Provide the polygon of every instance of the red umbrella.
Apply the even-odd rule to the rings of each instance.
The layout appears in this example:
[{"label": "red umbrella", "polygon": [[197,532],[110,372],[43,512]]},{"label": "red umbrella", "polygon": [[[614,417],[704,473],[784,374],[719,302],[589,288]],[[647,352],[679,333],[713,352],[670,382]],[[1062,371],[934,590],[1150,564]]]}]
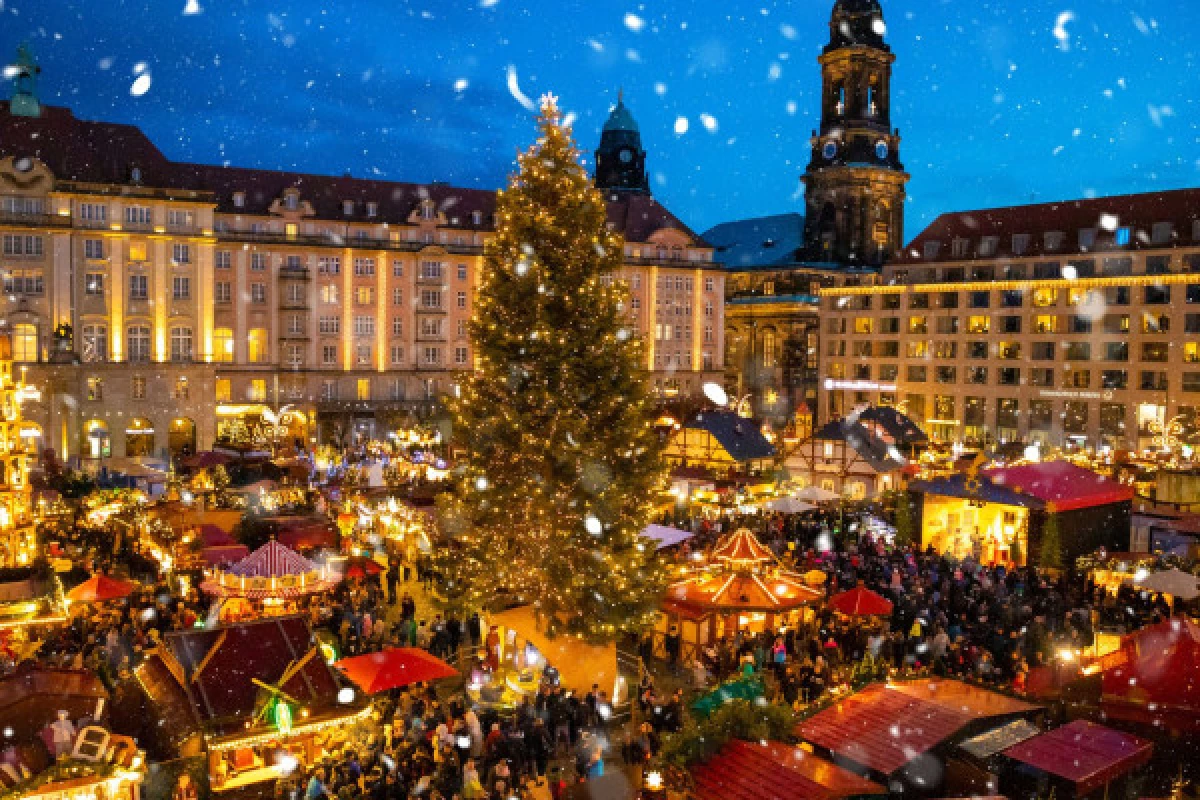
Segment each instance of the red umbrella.
[{"label": "red umbrella", "polygon": [[366,573],[362,567],[357,565],[354,565],[345,570],[343,574],[343,580],[356,579],[360,579],[364,578]]},{"label": "red umbrella", "polygon": [[892,613],[893,605],[890,601],[878,594],[860,585],[853,589],[835,595],[829,599],[829,606],[840,613],[853,616],[886,616]]},{"label": "red umbrella", "polygon": [[337,668],[364,691],[373,694],[417,683],[430,681],[458,675],[457,671],[447,663],[418,648],[386,648],[379,652],[343,659],[334,664]]},{"label": "red umbrella", "polygon": [[127,582],[111,578],[103,574],[98,573],[68,592],[67,597],[72,603],[94,603],[123,598],[131,594],[133,590],[133,585]]},{"label": "red umbrella", "polygon": [[383,567],[375,560],[371,558],[356,556],[347,559],[347,570],[353,569],[357,569],[366,575],[378,575],[383,571]]}]

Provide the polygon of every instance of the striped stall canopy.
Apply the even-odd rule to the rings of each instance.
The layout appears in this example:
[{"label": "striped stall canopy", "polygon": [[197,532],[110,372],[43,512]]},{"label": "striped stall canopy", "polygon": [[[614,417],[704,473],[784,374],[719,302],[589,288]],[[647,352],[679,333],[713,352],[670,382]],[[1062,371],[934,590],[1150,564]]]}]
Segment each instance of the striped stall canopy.
[{"label": "striped stall canopy", "polygon": [[296,576],[317,571],[318,567],[311,561],[273,539],[228,569],[229,573],[248,578],[261,577],[270,578],[275,577]]}]

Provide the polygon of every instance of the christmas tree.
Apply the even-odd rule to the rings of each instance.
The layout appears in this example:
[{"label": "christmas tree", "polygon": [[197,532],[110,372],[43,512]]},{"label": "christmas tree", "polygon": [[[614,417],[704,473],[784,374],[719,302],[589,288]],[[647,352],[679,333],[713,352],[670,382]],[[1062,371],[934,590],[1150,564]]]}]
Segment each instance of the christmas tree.
[{"label": "christmas tree", "polygon": [[1044,569],[1057,570],[1063,568],[1063,558],[1059,525],[1059,518],[1053,504],[1049,504],[1046,510],[1045,520],[1043,526],[1037,567]]},{"label": "christmas tree", "polygon": [[518,158],[519,171],[497,198],[496,235],[487,247],[471,334],[477,369],[463,378],[458,397],[451,401],[455,437],[467,453],[455,501],[443,507],[443,525],[458,542],[439,559],[448,595],[468,606],[486,607],[514,601],[532,603],[547,634],[570,633],[604,641],[652,622],[666,577],[651,545],[639,536],[650,517],[652,496],[665,482],[662,445],[653,427],[656,412],[639,370],[643,352],[628,317],[626,287],[614,278],[623,261],[623,238],[608,228],[606,205],[580,164],[578,152],[553,98],[544,98],[538,121],[539,139]]}]

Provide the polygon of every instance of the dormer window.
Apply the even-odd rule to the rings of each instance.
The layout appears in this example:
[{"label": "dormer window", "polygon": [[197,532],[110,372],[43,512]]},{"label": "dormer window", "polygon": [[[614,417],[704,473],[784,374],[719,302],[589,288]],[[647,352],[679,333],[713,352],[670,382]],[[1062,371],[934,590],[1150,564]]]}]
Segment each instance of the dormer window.
[{"label": "dormer window", "polygon": [[1028,251],[1030,242],[1030,235],[1025,233],[1013,234],[1012,241],[1012,251],[1014,255],[1023,255]]},{"label": "dormer window", "polygon": [[940,250],[940,241],[934,240],[928,241],[924,244],[924,258],[930,260],[938,258]]},{"label": "dormer window", "polygon": [[420,211],[421,217],[424,220],[434,220],[436,216],[435,204],[431,200],[427,200],[422,203]]},{"label": "dormer window", "polygon": [[483,213],[477,210],[472,212],[471,216],[473,225],[477,226],[482,225],[483,219]]},{"label": "dormer window", "polygon": [[354,211],[354,200],[343,200],[343,215],[348,216],[353,215]]},{"label": "dormer window", "polygon": [[970,240],[965,238],[955,238],[952,243],[952,258],[965,258],[969,254],[970,248]]},{"label": "dormer window", "polygon": [[1200,243],[1200,218],[1192,219],[1192,240]]},{"label": "dormer window", "polygon": [[135,166],[131,169],[130,174],[131,181],[134,183],[140,183],[142,180],[142,172],[140,168]]},{"label": "dormer window", "polygon": [[246,193],[241,191],[233,193],[233,206],[240,209],[245,207]]},{"label": "dormer window", "polygon": [[1078,230],[1078,239],[1080,250],[1088,250],[1094,247],[1097,233],[1097,228],[1086,228]]},{"label": "dormer window", "polygon": [[1151,238],[1151,243],[1157,245],[1168,244],[1171,240],[1173,233],[1173,224],[1170,222],[1159,222],[1152,225]]},{"label": "dormer window", "polygon": [[1056,252],[1062,247],[1065,237],[1064,232],[1054,231],[1049,231],[1044,234],[1044,247],[1047,252]]},{"label": "dormer window", "polygon": [[1131,242],[1131,229],[1128,227],[1119,227],[1114,234],[1114,243],[1120,247],[1127,247]]},{"label": "dormer window", "polygon": [[991,257],[995,255],[998,247],[998,237],[994,236],[985,236],[980,240],[979,255],[982,257]]},{"label": "dormer window", "polygon": [[373,218],[377,216],[378,212],[378,202],[368,202],[366,205],[366,210],[367,216]]},{"label": "dormer window", "polygon": [[285,206],[288,211],[295,211],[298,207],[298,194],[295,192],[288,192],[285,196]]}]

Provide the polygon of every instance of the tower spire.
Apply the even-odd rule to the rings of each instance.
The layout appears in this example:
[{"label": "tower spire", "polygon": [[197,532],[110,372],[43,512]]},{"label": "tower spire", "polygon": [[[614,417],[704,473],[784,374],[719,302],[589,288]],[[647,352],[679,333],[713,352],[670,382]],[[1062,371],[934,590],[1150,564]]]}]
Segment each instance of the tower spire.
[{"label": "tower spire", "polygon": [[643,148],[639,129],[632,115],[623,102],[623,86],[618,89],[618,101],[604,124],[599,146],[595,152],[595,185],[606,192],[649,194],[650,190],[645,165],[646,153]]},{"label": "tower spire", "polygon": [[39,117],[41,109],[37,94],[37,78],[40,70],[27,44],[23,43],[18,46],[15,62],[12,66],[14,90],[9,107],[10,113],[15,116]]}]

